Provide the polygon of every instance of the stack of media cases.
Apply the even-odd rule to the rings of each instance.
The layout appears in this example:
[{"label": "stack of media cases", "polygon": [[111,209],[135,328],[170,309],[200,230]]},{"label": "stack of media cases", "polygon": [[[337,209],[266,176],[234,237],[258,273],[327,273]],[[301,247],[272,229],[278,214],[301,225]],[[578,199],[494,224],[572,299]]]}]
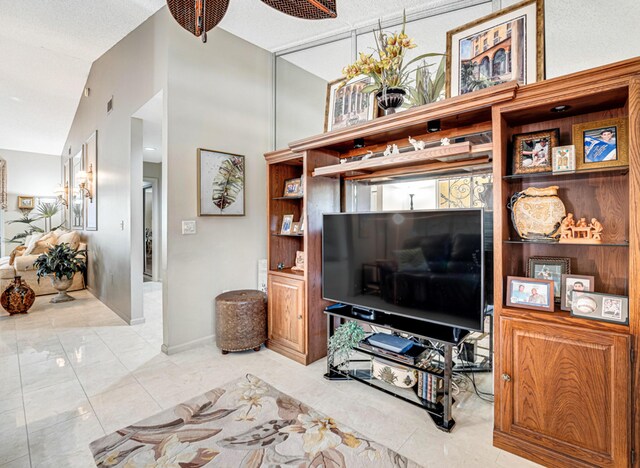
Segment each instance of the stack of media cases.
[{"label": "stack of media cases", "polygon": [[424,371],[418,371],[418,376],[416,390],[417,395],[422,399],[430,403],[436,404],[438,400],[438,393],[443,389],[443,379],[433,374],[442,374],[442,369],[438,367],[428,364]]}]

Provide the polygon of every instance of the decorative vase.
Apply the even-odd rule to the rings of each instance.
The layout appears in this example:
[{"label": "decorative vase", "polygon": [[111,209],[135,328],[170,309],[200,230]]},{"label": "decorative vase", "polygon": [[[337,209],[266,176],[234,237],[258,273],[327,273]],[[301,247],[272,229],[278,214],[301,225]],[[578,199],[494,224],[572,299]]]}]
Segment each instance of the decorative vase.
[{"label": "decorative vase", "polygon": [[417,382],[417,371],[395,363],[376,357],[372,359],[372,376],[375,378],[400,388],[412,388]]},{"label": "decorative vase", "polygon": [[52,286],[58,291],[58,294],[51,299],[50,303],[58,303],[72,301],[76,299],[68,294],[67,291],[72,285],[73,279],[67,279],[66,277],[62,279],[52,276],[51,279]]},{"label": "decorative vase", "polygon": [[21,276],[16,276],[13,283],[10,284],[4,291],[0,297],[0,303],[2,306],[10,315],[27,313],[34,303],[35,299],[35,293],[28,285],[25,281],[21,280]]},{"label": "decorative vase", "polygon": [[406,93],[403,89],[399,88],[384,88],[377,92],[376,95],[379,107],[384,110],[385,115],[389,115],[395,113],[397,108],[399,108],[403,104]]},{"label": "decorative vase", "polygon": [[519,236],[523,239],[540,239],[557,240],[561,223],[566,215],[566,210],[562,201],[558,196],[558,185],[543,188],[530,187],[521,192],[514,193],[507,207],[511,210],[513,226]]}]

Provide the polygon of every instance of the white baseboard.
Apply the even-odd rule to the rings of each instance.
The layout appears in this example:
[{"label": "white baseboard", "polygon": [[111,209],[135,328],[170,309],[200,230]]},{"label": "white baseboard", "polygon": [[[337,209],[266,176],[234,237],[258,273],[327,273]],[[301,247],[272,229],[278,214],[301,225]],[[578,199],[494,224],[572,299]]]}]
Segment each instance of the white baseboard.
[{"label": "white baseboard", "polygon": [[202,345],[212,343],[214,340],[215,336],[214,334],[201,338],[185,343],[173,346],[168,346],[164,343],[161,347],[162,352],[168,355],[171,355],[188,350]]},{"label": "white baseboard", "polygon": [[140,317],[140,318],[133,319],[129,321],[129,325],[139,325],[145,323],[145,321],[146,321],[144,317]]}]

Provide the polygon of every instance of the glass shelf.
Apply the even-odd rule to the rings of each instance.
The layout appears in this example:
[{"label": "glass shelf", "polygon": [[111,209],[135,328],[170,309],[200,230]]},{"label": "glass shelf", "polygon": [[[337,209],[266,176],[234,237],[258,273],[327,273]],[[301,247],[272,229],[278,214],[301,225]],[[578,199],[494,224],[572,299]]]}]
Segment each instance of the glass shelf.
[{"label": "glass shelf", "polygon": [[602,168],[598,169],[559,173],[554,174],[549,172],[525,174],[516,174],[503,176],[503,180],[508,181],[533,180],[546,181],[557,179],[577,179],[599,174],[624,175],[629,172],[629,166],[620,166],[618,167]]},{"label": "glass shelf", "polygon": [[299,196],[280,197],[273,197],[272,200],[299,200],[304,198],[303,194]]},{"label": "glass shelf", "polygon": [[272,236],[285,237],[290,237],[303,238],[304,236],[304,234],[288,234],[272,233]]},{"label": "glass shelf", "polygon": [[569,246],[592,247],[629,247],[629,242],[616,242],[596,243],[592,244],[578,243],[561,243],[557,241],[547,240],[514,240],[511,239],[507,240],[503,240],[503,243],[510,244],[535,244],[550,245]]}]

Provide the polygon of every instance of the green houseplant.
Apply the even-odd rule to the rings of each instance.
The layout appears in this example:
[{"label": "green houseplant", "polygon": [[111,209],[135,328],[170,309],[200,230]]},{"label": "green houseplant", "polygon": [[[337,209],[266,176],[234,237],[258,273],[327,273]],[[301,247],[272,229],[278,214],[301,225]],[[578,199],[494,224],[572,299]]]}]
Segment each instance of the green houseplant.
[{"label": "green houseplant", "polygon": [[71,248],[69,244],[65,243],[53,246],[45,253],[41,255],[35,260],[34,265],[39,282],[42,277],[46,276],[50,276],[53,287],[59,292],[50,302],[55,303],[71,301],[73,297],[68,295],[67,290],[72,284],[75,273],[80,272],[85,272],[86,268],[86,251]]},{"label": "green houseplant", "polygon": [[365,333],[362,327],[356,321],[348,321],[339,326],[329,340],[328,345],[328,359],[330,365],[335,365],[340,369],[344,369],[348,368],[349,360],[354,348],[365,338]]}]

